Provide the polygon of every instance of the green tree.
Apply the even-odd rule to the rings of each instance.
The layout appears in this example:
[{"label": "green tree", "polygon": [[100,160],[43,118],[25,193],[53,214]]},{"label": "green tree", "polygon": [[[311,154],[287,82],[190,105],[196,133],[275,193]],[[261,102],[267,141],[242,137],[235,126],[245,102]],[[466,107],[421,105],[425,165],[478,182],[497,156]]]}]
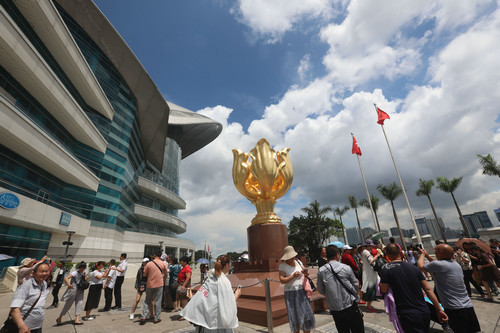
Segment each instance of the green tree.
[{"label": "green tree", "polygon": [[477,154],[477,156],[482,167],[482,173],[486,175],[495,176],[499,176],[500,178],[500,166],[490,154],[484,156]]},{"label": "green tree", "polygon": [[[316,227],[319,240],[324,240],[321,230],[320,223],[321,225],[321,220],[325,217],[327,213],[332,211],[332,208],[328,206],[322,207],[318,201],[315,200],[309,204],[309,206],[301,208],[302,211],[305,212],[310,220],[312,226]],[[319,243],[321,244],[324,242],[322,241]]]},{"label": "green tree", "polygon": [[[288,240],[290,245],[292,245],[297,252],[306,252],[310,255],[312,260],[316,260],[319,255],[319,249],[327,239],[334,235],[340,237],[342,228],[339,220],[332,219],[326,216],[327,212],[331,211],[331,208],[324,210],[320,206],[318,202],[314,201],[309,206],[302,209],[304,212],[308,212],[308,216],[300,215],[299,217],[293,216],[288,226]],[[311,228],[313,228],[322,231],[320,232],[311,232]]]},{"label": "green tree", "polygon": [[443,228],[439,222],[439,220],[430,196],[432,189],[434,185],[434,181],[432,180],[419,179],[419,188],[416,192],[417,197],[418,196],[423,196],[425,195],[427,197],[431,207],[437,224],[444,242],[447,243]]},{"label": "green tree", "polygon": [[340,221],[342,228],[342,233],[344,240],[344,244],[347,244],[347,240],[345,231],[345,227],[343,224],[342,217],[349,209],[349,207],[347,205],[343,207],[336,207],[334,210],[334,214],[339,216]]},{"label": "green tree", "polygon": [[208,260],[207,256],[207,252],[202,250],[199,250],[195,251],[195,260],[197,260],[201,258],[207,258]]},{"label": "green tree", "polygon": [[[370,199],[375,217],[376,223],[376,227],[379,232],[381,231],[380,227],[377,213],[379,206],[379,198],[376,196],[372,194],[371,196],[370,194]],[[367,199],[361,199],[359,203],[360,205],[370,209],[370,205]]]},{"label": "green tree", "polygon": [[437,177],[437,184],[438,182],[437,188],[444,192],[452,194],[451,195],[459,215],[459,218],[465,233],[470,239],[471,234],[469,229],[464,219],[460,209],[455,198],[454,194],[455,190],[459,187],[462,181],[463,177],[455,178],[449,180],[445,177]]},{"label": "green tree", "polygon": [[402,194],[402,189],[395,183],[397,182],[392,182],[392,183],[386,186],[379,184],[376,189],[380,192],[383,197],[391,202],[393,213],[398,230],[402,245],[403,245],[405,252],[406,250],[406,246],[402,233],[399,222],[398,216],[395,209],[394,202],[397,198],[398,196]]},{"label": "green tree", "polygon": [[353,195],[349,195],[348,198],[349,203],[352,209],[354,209],[358,226],[358,228],[360,236],[361,241],[364,242],[364,239],[362,231],[360,224],[359,218],[357,210],[358,206],[358,202],[355,196]]}]

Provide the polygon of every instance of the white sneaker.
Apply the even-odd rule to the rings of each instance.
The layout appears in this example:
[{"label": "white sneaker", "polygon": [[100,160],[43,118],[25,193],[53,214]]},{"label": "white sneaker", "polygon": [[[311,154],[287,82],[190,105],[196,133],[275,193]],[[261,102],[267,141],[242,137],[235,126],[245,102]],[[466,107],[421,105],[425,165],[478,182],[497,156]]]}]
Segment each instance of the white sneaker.
[{"label": "white sneaker", "polygon": [[129,319],[132,320],[134,319],[134,314],[130,314]]}]

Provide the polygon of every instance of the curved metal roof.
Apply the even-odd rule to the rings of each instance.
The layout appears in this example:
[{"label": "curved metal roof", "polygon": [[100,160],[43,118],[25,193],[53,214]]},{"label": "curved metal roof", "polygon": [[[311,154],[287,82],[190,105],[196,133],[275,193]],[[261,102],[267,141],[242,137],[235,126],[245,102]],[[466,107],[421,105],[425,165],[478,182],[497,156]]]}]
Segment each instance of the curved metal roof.
[{"label": "curved metal roof", "polygon": [[195,112],[189,110],[168,101],[170,108],[169,126],[176,126],[180,127],[182,133],[179,144],[182,150],[182,158],[185,158],[203,147],[215,139],[222,132],[222,125],[210,118]]},{"label": "curved metal roof", "polygon": [[[111,61],[120,73],[135,96],[137,100],[138,115],[141,134],[141,140],[147,160],[160,170],[162,169],[164,151],[168,125],[180,126],[182,130],[182,136],[179,143],[182,150],[182,158],[186,157],[205,146],[217,137],[222,129],[222,125],[209,118],[172,104],[179,108],[179,112],[171,113],[169,106],[145,69],[129,47],[105,16],[91,0],[56,0],[89,35]],[[169,112],[172,119],[169,120]]]}]

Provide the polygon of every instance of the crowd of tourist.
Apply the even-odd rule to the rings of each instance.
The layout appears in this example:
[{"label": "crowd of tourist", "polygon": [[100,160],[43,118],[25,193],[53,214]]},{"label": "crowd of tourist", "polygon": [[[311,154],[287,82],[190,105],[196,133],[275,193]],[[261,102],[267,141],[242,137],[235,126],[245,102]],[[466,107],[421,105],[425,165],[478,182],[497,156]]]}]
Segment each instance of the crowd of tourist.
[{"label": "crowd of tourist", "polygon": [[[445,331],[464,332],[480,332],[480,325],[470,298],[472,294],[471,283],[483,300],[493,302],[500,286],[500,242],[492,239],[488,248],[474,241],[464,242],[458,248],[439,242],[434,249],[435,257],[431,256],[420,246],[409,246],[406,251],[392,239],[385,247],[377,241],[368,240],[358,245],[346,245],[341,248],[332,245],[322,248],[318,260],[317,291],[324,296],[338,332],[364,332],[363,309],[367,312],[378,313],[371,303],[377,299],[384,299],[385,309],[397,332],[429,332],[430,321],[440,323]],[[112,259],[107,262],[99,261],[87,270],[87,263],[81,261],[71,273],[67,274],[64,262],[53,263],[47,256],[38,261],[32,258],[24,258],[18,271],[18,287],[12,299],[9,318],[4,325],[11,325],[15,331],[41,333],[46,299],[51,292],[53,300],[48,309],[56,309],[59,304],[59,291],[64,284],[67,288],[60,300],[65,303],[56,320],[57,325],[64,325],[63,318],[74,304],[75,308],[73,325],[81,325],[96,318],[91,312],[99,306],[103,292],[105,301],[101,312],[122,308],[121,288],[128,268],[127,254],[122,252],[119,263]],[[186,320],[195,325],[197,332],[224,331],[230,332],[238,325],[236,301],[241,294],[241,286],[235,290],[226,276],[233,265],[227,254],[218,257],[212,272],[205,266],[200,267],[202,285],[196,294],[192,295],[192,272],[188,256],[178,260],[159,251],[151,258],[144,258],[137,272],[134,288],[137,292],[130,315],[132,321],[135,317],[135,312],[143,294],[146,296],[138,322],[143,325],[147,320],[159,324],[162,308],[179,313],[179,320]],[[292,246],[286,246],[279,270],[279,280],[283,285],[291,332],[310,332],[316,325],[311,302],[312,291],[315,287],[305,263],[301,261]],[[435,286],[433,291],[428,282],[432,279]],[[112,308],[113,297],[116,304]]]},{"label": "crowd of tourist", "polygon": [[[429,332],[430,321],[440,323],[446,332],[480,332],[480,325],[470,299],[472,292],[469,284],[472,284],[482,298],[486,301],[494,302],[493,294],[497,296],[500,283],[500,241],[491,238],[489,247],[482,241],[463,241],[460,247],[454,248],[437,240],[434,259],[421,246],[413,245],[409,246],[406,251],[391,238],[389,244],[385,247],[377,241],[368,240],[358,245],[345,245],[341,250],[333,245],[321,249],[321,256],[318,261],[319,269],[317,280],[318,292],[324,295],[339,332],[364,332],[363,319],[358,304],[366,305],[365,311],[377,313],[371,304],[377,297],[384,298],[385,309],[397,332]],[[434,280],[434,291],[428,284],[428,280]]]}]

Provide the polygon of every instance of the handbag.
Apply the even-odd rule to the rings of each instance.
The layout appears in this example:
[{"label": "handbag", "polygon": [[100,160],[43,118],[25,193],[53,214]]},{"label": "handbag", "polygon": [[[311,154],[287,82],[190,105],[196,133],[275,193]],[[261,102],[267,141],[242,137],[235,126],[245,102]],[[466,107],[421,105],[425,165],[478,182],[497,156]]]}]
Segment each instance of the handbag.
[{"label": "handbag", "polygon": [[[0,333],[16,333],[20,332],[18,327],[15,323],[9,311],[9,315],[3,326],[0,329]],[[39,295],[37,299],[23,317],[23,321],[27,318],[33,309],[35,307],[41,296],[43,291],[41,290]]]},{"label": "handbag", "polygon": [[19,328],[18,327],[15,323],[11,316],[9,315],[8,319],[4,322],[4,324],[0,329],[0,333],[17,333],[19,332]]},{"label": "handbag", "polygon": [[137,291],[141,292],[144,292],[146,289],[146,282],[141,282],[139,286],[139,290]]},{"label": "handbag", "polygon": [[306,277],[308,280],[310,285],[313,292],[316,291],[316,287],[312,279],[308,277]]},{"label": "handbag", "polygon": [[180,295],[187,295],[187,292],[188,288],[185,288],[183,292],[180,284],[177,288],[176,293]]},{"label": "handbag", "polygon": [[90,283],[89,281],[85,279],[85,275],[84,273],[80,279],[80,280],[77,284],[77,289],[84,290],[88,289],[90,285]]},{"label": "handbag", "polygon": [[374,271],[379,272],[381,271],[383,267],[387,262],[382,256],[378,256],[376,260],[372,261],[371,266],[373,267]]}]

